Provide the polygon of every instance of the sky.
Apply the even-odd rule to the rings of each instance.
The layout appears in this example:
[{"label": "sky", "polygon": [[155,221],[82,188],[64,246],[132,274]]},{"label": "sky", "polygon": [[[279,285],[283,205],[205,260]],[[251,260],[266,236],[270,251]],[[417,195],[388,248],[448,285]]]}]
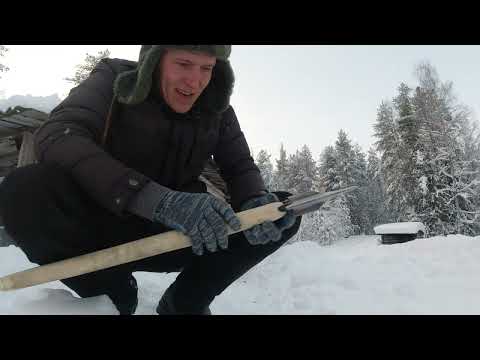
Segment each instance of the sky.
[{"label": "sky", "polygon": [[[356,236],[336,241],[331,246],[321,246],[312,241],[299,241],[284,246],[241,277],[211,303],[211,310],[214,315],[480,315],[480,284],[477,277],[480,272],[480,238],[457,235],[449,235],[416,240],[401,244],[381,245],[378,236]],[[13,291],[0,293],[0,315],[118,315],[118,311],[106,295],[81,299],[58,281]],[[135,315],[155,315],[155,309],[163,292],[177,277],[178,273],[163,274],[159,273],[136,272],[132,275],[137,279],[139,291],[139,303]],[[17,247],[10,246],[0,248],[0,276],[35,267]]]},{"label": "sky", "polygon": [[[231,61],[236,77],[235,89],[231,101],[251,149],[256,154],[263,148],[277,159],[281,142],[289,154],[305,145],[309,146],[316,161],[325,146],[334,144],[340,129],[345,130],[352,141],[359,144],[365,152],[374,144],[373,130],[377,109],[382,100],[390,100],[395,96],[400,83],[405,82],[413,88],[417,84],[414,74],[414,68],[420,61],[429,61],[436,69],[442,81],[452,81],[458,101],[472,108],[474,119],[478,119],[480,112],[480,102],[477,95],[480,84],[480,45],[450,45],[394,45],[233,45]],[[56,93],[62,98],[69,92],[70,84],[63,79],[73,75],[75,66],[83,61],[87,53],[94,54],[108,47],[113,57],[137,60],[140,45],[6,45],[9,51],[0,61],[10,67],[10,71],[1,75],[0,84],[0,96],[7,97],[17,94],[24,95],[46,96]]]}]

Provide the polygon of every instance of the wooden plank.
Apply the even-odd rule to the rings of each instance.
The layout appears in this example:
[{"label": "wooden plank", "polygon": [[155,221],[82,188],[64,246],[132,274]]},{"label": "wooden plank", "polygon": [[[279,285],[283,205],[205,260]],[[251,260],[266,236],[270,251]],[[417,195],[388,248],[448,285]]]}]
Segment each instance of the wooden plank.
[{"label": "wooden plank", "polygon": [[17,123],[7,121],[2,118],[1,120],[0,118],[0,128],[15,129],[24,127],[25,126]]},{"label": "wooden plank", "polygon": [[34,149],[34,138],[32,133],[28,132],[24,132],[22,144],[18,156],[18,160],[17,167],[21,167],[35,163],[36,159]]},{"label": "wooden plank", "polygon": [[23,126],[33,127],[37,127],[43,124],[43,121],[33,118],[25,116],[22,115],[24,114],[17,114],[7,117],[3,117],[1,120],[5,122],[8,122],[13,124],[17,124]]}]

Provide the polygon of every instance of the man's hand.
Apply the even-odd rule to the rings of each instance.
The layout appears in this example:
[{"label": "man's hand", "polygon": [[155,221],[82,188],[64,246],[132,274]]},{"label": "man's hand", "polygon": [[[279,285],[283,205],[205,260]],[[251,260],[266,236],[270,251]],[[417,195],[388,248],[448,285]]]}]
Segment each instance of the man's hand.
[{"label": "man's hand", "polygon": [[193,252],[198,255],[203,255],[205,246],[208,251],[213,252],[217,251],[219,246],[222,249],[228,249],[228,230],[227,225],[234,230],[238,230],[242,227],[240,221],[230,206],[209,194],[201,193],[188,193],[173,191],[169,191],[161,200],[155,211],[154,220],[183,233],[191,238]]},{"label": "man's hand", "polygon": [[[246,238],[251,245],[261,245],[266,244],[272,241],[274,242],[279,241],[282,237],[282,232],[294,225],[296,219],[294,215],[288,212],[285,216],[275,222],[268,221],[244,231],[244,234]],[[243,211],[279,201],[278,197],[272,193],[268,193],[268,194],[248,200],[247,202],[242,205],[241,210]]]}]

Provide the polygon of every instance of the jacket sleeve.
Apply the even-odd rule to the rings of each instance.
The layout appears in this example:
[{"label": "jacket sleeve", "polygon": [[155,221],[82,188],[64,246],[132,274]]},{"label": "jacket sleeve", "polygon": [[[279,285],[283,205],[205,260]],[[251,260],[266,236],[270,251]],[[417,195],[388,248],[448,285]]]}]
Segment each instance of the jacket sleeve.
[{"label": "jacket sleeve", "polygon": [[147,177],[128,167],[108,154],[99,144],[104,128],[105,121],[113,98],[113,84],[116,74],[108,63],[102,61],[92,72],[89,77],[78,86],[72,89],[68,97],[50,113],[49,120],[38,129],[35,135],[35,152],[40,162],[58,165],[70,174],[73,178],[97,203],[118,215],[123,215],[125,208],[134,195],[149,181]]},{"label": "jacket sleeve", "polygon": [[255,164],[250,152],[249,148],[234,111],[231,105],[223,115],[219,141],[214,152],[214,159],[220,168],[220,172],[227,185],[231,198],[231,204],[234,210],[238,211],[243,203],[247,200],[253,197],[265,194],[267,191],[259,169]]}]

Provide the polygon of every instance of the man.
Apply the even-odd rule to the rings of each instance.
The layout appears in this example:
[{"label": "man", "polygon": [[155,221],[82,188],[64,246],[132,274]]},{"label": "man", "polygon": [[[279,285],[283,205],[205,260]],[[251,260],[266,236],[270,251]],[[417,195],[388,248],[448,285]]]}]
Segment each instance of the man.
[{"label": "man", "polygon": [[[33,263],[45,264],[110,247],[174,229],[191,237],[192,247],[62,281],[83,298],[107,293],[121,314],[134,314],[137,304],[137,287],[132,271],[171,272],[182,271],[163,295],[156,310],[160,314],[210,314],[209,304],[233,282],[277,249],[297,232],[301,220],[288,214],[275,223],[267,222],[241,233],[227,237],[227,228],[239,229],[240,222],[234,213],[283,199],[287,193],[269,194],[254,162],[229,100],[233,90],[234,76],[229,60],[231,47],[227,45],[142,45],[138,63],[119,59],[103,59],[83,83],[71,90],[70,94],[50,115],[50,119],[35,134],[35,148],[39,163],[17,169],[3,181],[1,193],[2,213],[6,229]],[[205,184],[198,179],[206,163],[212,155],[228,188],[230,204],[207,193]]]}]

